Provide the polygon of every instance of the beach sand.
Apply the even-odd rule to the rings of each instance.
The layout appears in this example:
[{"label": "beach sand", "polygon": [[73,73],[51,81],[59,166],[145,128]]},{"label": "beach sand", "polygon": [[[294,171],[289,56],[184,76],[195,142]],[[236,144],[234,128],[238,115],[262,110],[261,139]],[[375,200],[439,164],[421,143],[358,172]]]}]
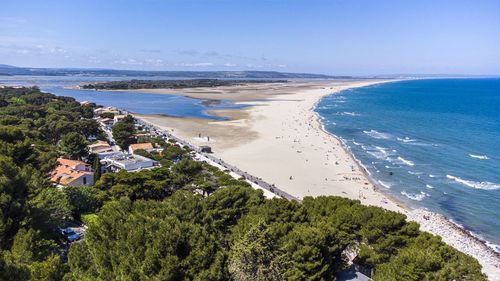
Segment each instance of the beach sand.
[{"label": "beach sand", "polygon": [[[254,105],[243,109],[233,109],[215,110],[209,113],[231,118],[227,121],[213,121],[201,119],[157,116],[140,116],[146,120],[161,127],[171,129],[174,134],[196,145],[210,145],[217,156],[247,172],[277,186],[287,192],[300,198],[307,196],[336,195],[359,200],[364,204],[383,207],[387,209],[404,212],[402,206],[393,200],[388,200],[385,194],[377,192],[350,154],[346,152],[339,140],[322,131],[316,115],[312,109],[316,102],[326,94],[353,87],[366,86],[381,81],[328,81],[330,82],[294,82],[290,84],[276,84],[232,87],[230,92],[225,89],[196,89],[192,91],[185,90],[180,94],[196,98],[223,99],[228,99]],[[152,90],[158,94],[162,90]]]},{"label": "beach sand", "polygon": [[[213,88],[203,88],[175,90],[164,89],[140,90],[140,92],[177,94],[201,99],[228,100],[253,105],[242,109],[213,110],[209,113],[220,116],[229,117],[229,121],[214,121],[202,119],[144,115],[136,116],[170,131],[175,135],[195,145],[208,145],[212,147],[214,154],[228,163],[264,180],[291,194],[300,198],[308,196],[335,195],[360,200],[362,204],[376,206],[406,214],[412,220],[422,224],[422,229],[444,237],[447,243],[478,259],[491,280],[500,280],[499,259],[497,254],[488,251],[480,241],[459,231],[453,231],[454,225],[445,219],[425,220],[421,210],[409,210],[401,203],[378,190],[385,187],[374,185],[366,175],[362,168],[337,138],[323,131],[317,115],[313,110],[314,106],[323,96],[349,88],[367,86],[388,81],[377,80],[349,81],[318,81],[263,84]],[[441,228],[435,225],[447,225]],[[446,233],[439,232],[446,228]]]}]

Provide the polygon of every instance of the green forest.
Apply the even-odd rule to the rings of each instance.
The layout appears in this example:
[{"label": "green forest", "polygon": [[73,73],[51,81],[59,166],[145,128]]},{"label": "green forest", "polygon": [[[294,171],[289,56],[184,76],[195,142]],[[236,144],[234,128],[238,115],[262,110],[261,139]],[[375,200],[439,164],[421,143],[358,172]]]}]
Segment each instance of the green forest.
[{"label": "green forest", "polygon": [[[375,266],[373,280],[486,280],[477,261],[443,243],[439,237],[419,231],[417,223],[407,222],[404,215],[379,208],[361,205],[358,201],[333,196],[312,198],[308,197],[299,202],[282,199],[265,199],[261,191],[254,190],[243,179],[236,179],[205,163],[192,160],[187,150],[164,143],[159,144],[169,149],[165,155],[141,153],[160,161],[163,167],[136,172],[103,173],[93,186],[58,189],[49,182],[48,174],[55,165],[57,157],[84,158],[88,156],[82,146],[91,136],[102,137],[102,132],[93,117],[94,104],[81,105],[73,99],[40,92],[38,88],[6,88],[0,88],[0,280],[280,280],[335,280],[336,274],[347,267],[346,253],[357,252],[360,259]],[[88,228],[83,239],[70,244],[64,243],[55,229],[69,220],[82,220]]]},{"label": "green forest", "polygon": [[112,81],[87,84],[80,86],[84,89],[109,90],[145,89],[169,88],[172,89],[192,88],[201,87],[210,87],[231,86],[248,84],[267,83],[286,83],[286,80],[232,80],[210,79],[196,79],[174,80],[143,80],[134,79],[130,80]]}]

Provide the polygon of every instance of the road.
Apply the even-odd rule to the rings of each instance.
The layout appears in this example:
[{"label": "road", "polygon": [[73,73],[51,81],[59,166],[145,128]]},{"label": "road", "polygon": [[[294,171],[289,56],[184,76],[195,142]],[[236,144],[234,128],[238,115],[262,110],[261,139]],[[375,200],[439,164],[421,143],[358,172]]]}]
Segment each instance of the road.
[{"label": "road", "polygon": [[102,130],[104,131],[107,136],[108,141],[110,144],[114,144],[110,147],[114,150],[113,151],[117,152],[121,151],[121,148],[117,145],[116,145],[112,135],[112,132],[106,128],[107,127],[101,125]]}]

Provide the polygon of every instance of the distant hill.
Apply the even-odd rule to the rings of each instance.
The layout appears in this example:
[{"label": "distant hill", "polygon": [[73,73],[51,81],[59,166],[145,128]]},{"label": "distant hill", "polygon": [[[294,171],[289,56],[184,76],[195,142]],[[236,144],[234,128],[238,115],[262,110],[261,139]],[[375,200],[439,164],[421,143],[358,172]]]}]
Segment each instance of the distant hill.
[{"label": "distant hill", "polygon": [[350,76],[332,76],[320,74],[300,73],[289,73],[273,71],[149,71],[127,70],[101,69],[55,68],[37,68],[17,67],[8,65],[0,64],[0,73],[7,75],[29,75],[52,76],[113,76],[136,77],[149,77],[160,76],[176,78],[209,78],[240,79],[291,79],[295,78],[310,79],[319,79],[346,78],[344,79],[353,78]]},{"label": "distant hill", "polygon": [[4,64],[0,64],[0,69],[10,68],[10,69],[14,68],[18,68],[17,67],[9,65]]}]

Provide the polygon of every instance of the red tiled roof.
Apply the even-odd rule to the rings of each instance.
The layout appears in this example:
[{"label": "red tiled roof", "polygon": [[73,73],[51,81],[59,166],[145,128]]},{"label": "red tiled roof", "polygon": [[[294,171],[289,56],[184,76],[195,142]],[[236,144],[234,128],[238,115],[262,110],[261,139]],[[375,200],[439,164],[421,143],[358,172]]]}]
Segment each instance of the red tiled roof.
[{"label": "red tiled roof", "polygon": [[66,185],[70,183],[84,175],[91,175],[94,173],[91,171],[85,171],[75,169],[77,165],[85,165],[87,169],[91,165],[89,165],[82,161],[59,158],[57,161],[58,165],[51,173],[51,178],[50,176],[51,181],[59,184]]},{"label": "red tiled roof", "polygon": [[130,147],[133,151],[140,149],[149,150],[153,149],[153,147],[151,143],[139,143],[137,144],[131,144]]}]

